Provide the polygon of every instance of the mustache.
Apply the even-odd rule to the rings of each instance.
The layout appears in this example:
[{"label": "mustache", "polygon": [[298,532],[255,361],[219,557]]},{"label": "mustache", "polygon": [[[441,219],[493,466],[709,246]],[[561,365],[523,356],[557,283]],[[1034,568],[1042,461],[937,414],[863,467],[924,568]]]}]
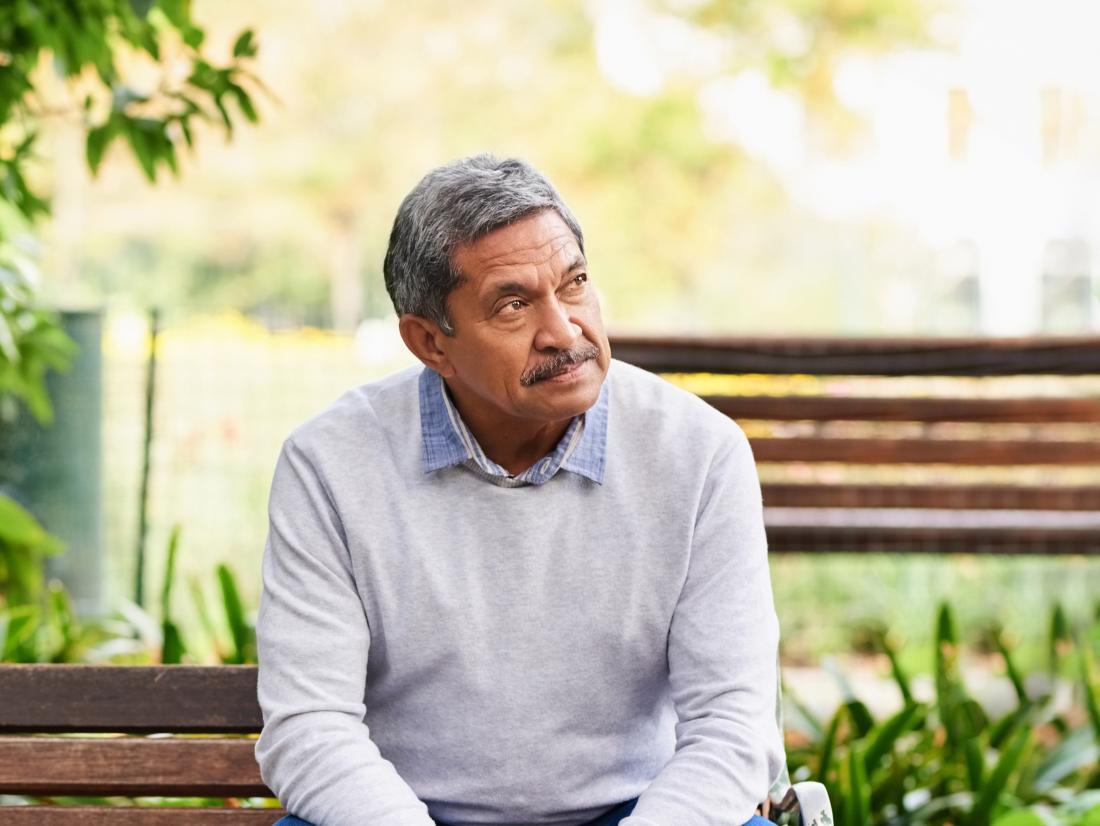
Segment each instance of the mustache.
[{"label": "mustache", "polygon": [[542,363],[525,371],[520,378],[522,386],[529,387],[567,369],[567,368],[585,361],[597,358],[600,352],[597,346],[589,344],[560,351]]}]

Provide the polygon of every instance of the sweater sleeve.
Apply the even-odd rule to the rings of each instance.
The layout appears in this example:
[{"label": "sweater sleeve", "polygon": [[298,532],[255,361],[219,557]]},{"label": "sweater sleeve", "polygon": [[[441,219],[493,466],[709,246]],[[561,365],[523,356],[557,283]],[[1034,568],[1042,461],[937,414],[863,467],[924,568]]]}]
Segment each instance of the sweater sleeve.
[{"label": "sweater sleeve", "polygon": [[738,826],[749,820],[783,767],[786,756],[776,722],[777,649],[779,632],[770,583],[760,488],[748,440],[738,429],[731,445],[715,459],[705,482],[693,537],[687,574],[671,622],[668,643],[668,661],[671,692],[677,715],[675,753],[641,796],[632,814],[620,826]]},{"label": "sweater sleeve", "polygon": [[270,529],[262,565],[263,585],[257,629],[259,656],[258,696],[265,724],[255,751],[264,781],[290,812],[319,826],[348,826],[366,823],[382,826],[433,826],[426,807],[372,742],[366,723],[364,698],[370,636],[365,610],[357,592],[342,524],[321,479],[305,454],[288,439],[276,467],[269,504]]}]

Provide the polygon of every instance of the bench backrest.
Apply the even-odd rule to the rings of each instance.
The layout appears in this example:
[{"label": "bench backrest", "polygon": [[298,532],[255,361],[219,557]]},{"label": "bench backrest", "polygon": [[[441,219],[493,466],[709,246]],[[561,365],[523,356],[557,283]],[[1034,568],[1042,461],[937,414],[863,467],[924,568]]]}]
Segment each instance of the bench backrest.
[{"label": "bench backrest", "polygon": [[[251,666],[194,667],[190,666],[107,667],[72,665],[0,665],[0,794],[35,796],[155,796],[270,797],[253,756],[255,737],[263,725],[256,697],[256,668]],[[17,825],[27,823],[67,826],[96,822],[150,826],[154,824],[271,824],[283,813],[277,809],[111,808],[40,806],[0,807],[0,822]],[[214,735],[203,737],[162,735]]]},{"label": "bench backrest", "polygon": [[[770,547],[774,551],[902,551],[1024,553],[1100,553],[1100,337],[887,339],[883,338],[613,338],[614,356],[656,372],[798,377],[811,380],[800,392],[701,394],[710,404],[745,425],[761,470]],[[1064,377],[1055,382],[1037,378],[1014,395],[989,394],[989,382],[1012,377]],[[898,394],[898,378],[925,378],[923,392]]]}]

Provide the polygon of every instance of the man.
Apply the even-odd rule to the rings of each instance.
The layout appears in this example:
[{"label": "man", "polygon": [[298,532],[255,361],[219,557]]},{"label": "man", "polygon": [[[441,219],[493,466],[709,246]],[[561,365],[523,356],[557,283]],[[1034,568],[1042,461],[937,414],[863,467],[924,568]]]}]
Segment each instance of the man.
[{"label": "man", "polygon": [[771,593],[759,486],[747,440],[737,426],[693,396],[629,365],[612,361],[579,225],[550,183],[526,163],[482,155],[434,169],[407,195],[396,217],[383,270],[405,343],[424,365],[352,391],[287,439],[273,481],[259,623],[259,696],[266,724],[255,751],[264,779],[292,814],[321,826],[527,825],[736,826],[749,820],[783,766],[783,749],[775,721],[777,624]]}]

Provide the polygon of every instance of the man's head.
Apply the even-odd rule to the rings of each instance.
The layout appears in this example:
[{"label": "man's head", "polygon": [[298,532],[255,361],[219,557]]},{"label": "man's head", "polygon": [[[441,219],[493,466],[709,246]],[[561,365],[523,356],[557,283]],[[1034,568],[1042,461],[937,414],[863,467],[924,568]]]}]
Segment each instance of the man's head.
[{"label": "man's head", "polygon": [[437,168],[424,177],[403,202],[395,220],[384,265],[385,283],[399,315],[402,338],[423,363],[442,374],[465,412],[491,420],[521,419],[545,423],[566,420],[594,404],[610,358],[596,294],[589,282],[580,226],[551,184],[524,161],[479,155]]}]

